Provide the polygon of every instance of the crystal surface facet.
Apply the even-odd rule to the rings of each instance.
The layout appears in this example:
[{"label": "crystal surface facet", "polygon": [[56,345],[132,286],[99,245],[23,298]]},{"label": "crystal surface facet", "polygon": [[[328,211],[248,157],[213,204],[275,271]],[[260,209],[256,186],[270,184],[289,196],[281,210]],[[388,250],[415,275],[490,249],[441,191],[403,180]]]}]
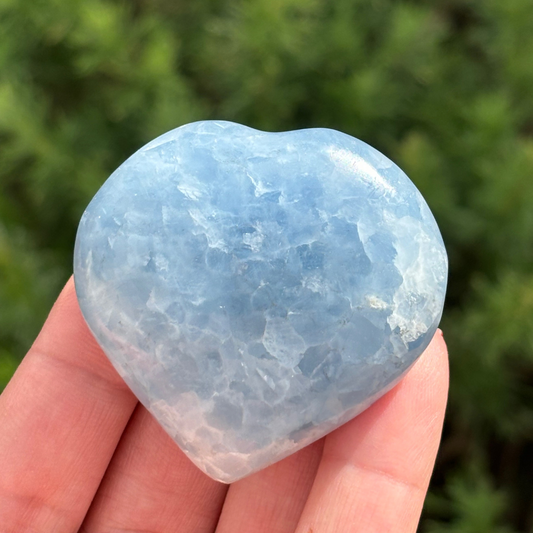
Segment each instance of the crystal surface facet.
[{"label": "crystal surface facet", "polygon": [[79,304],[90,329],[124,380],[193,462],[211,477],[224,482],[233,482],[300,449],[357,415],[396,383],[428,345],[441,317],[447,278],[447,258],[438,227],[424,199],[404,173],[381,153],[359,140],[330,129],[312,129],[270,134],[229,122],[206,121],[183,126],[157,138],[138,151],[114,172],[91,202],[81,220],[76,241],[74,272]]}]

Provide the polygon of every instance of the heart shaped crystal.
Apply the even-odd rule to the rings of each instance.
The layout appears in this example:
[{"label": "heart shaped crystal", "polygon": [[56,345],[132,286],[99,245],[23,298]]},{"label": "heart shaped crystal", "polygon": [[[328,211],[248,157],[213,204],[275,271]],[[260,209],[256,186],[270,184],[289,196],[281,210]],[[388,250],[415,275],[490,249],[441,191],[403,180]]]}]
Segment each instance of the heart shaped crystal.
[{"label": "heart shaped crystal", "polygon": [[315,129],[269,134],[228,122],[209,121],[185,125],[150,142],[118,168],[95,196],[82,217],[77,236],[74,265],[76,288],[82,312],[93,334],[128,385],[195,464],[214,479],[230,483],[287,456],[354,417],[393,386],[428,345],[441,317],[447,277],[447,258],[438,227],[425,201],[407,176],[387,158],[363,142],[333,130]]}]

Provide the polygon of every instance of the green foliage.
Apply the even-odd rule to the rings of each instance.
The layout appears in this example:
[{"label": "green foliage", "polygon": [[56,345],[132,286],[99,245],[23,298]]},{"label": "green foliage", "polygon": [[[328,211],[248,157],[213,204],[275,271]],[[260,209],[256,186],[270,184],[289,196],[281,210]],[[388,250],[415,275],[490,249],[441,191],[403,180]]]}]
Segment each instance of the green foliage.
[{"label": "green foliage", "polygon": [[17,368],[19,362],[17,358],[13,356],[10,352],[2,350],[0,352],[0,387],[4,388],[7,384],[10,379]]},{"label": "green foliage", "polygon": [[428,533],[513,533],[513,529],[503,524],[503,517],[509,503],[503,492],[494,489],[482,469],[478,466],[474,468],[470,467],[460,474],[452,477],[446,487],[445,494],[430,494],[426,502],[426,509],[432,511],[434,515],[451,516],[455,519],[451,523],[428,520],[426,524]]},{"label": "green foliage", "polygon": [[62,284],[69,277],[76,224],[86,204],[112,170],[146,141],[169,129],[197,119],[224,118],[262,129],[283,130],[316,126],[333,127],[361,138],[382,150],[405,169],[426,197],[442,229],[450,258],[449,298],[442,326],[451,351],[452,386],[446,431],[422,531],[459,533],[533,531],[533,479],[523,473],[533,471],[533,238],[533,5],[530,0],[243,0],[69,0],[0,0],[0,313],[0,388],[33,340]]}]

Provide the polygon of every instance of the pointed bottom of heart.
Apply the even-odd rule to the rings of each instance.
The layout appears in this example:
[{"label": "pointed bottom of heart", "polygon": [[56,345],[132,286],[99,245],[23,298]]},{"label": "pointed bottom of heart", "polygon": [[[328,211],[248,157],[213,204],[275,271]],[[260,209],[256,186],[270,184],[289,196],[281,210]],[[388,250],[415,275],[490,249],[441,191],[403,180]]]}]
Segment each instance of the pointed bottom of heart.
[{"label": "pointed bottom of heart", "polygon": [[[246,440],[232,437],[230,431],[216,430],[211,427],[197,427],[203,415],[198,415],[192,405],[186,399],[172,406],[160,401],[148,407],[151,413],[192,462],[207,475],[217,481],[228,484],[248,476],[277,462],[318,440],[345,423],[353,419],[396,385],[401,378],[397,378],[380,391],[356,406],[339,415],[321,423],[308,423],[294,431],[285,438],[279,438],[260,448],[254,439]],[[187,421],[194,420],[194,430],[177,432],[176,427],[183,427]],[[274,429],[272,434],[279,434]]]}]

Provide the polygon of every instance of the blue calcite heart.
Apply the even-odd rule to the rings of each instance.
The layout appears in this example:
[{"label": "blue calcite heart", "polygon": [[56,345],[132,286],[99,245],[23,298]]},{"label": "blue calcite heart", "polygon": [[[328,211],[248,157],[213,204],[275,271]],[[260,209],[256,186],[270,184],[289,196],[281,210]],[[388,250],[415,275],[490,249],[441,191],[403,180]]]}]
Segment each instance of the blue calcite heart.
[{"label": "blue calcite heart", "polygon": [[196,465],[215,479],[229,483],[260,469],[300,449],[357,415],[396,383],[428,345],[441,317],[447,277],[447,258],[438,227],[425,201],[407,176],[387,158],[363,142],[333,130],[313,129],[281,133],[266,133],[228,122],[208,121],[182,126],[148,143],[114,172],[93,199],[80,222],[75,251],[75,282],[82,312],[92,332],[131,389]]}]

